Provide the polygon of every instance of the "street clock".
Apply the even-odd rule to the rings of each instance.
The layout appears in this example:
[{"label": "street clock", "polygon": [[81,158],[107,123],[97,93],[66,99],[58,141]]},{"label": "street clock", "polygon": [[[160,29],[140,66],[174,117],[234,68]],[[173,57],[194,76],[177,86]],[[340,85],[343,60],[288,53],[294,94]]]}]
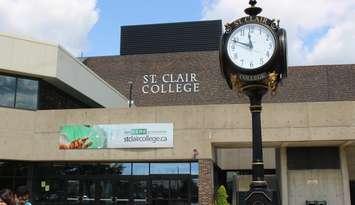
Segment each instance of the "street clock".
[{"label": "street clock", "polygon": [[220,58],[221,70],[228,84],[231,89],[238,89],[240,92],[246,85],[253,84],[263,84],[268,87],[273,91],[275,91],[278,83],[287,76],[287,58],[286,31],[282,28],[279,27],[279,22],[262,16],[257,16],[256,12],[259,12],[251,8],[259,8],[252,6],[246,10],[252,15],[238,19],[230,23],[225,26],[225,32],[221,38],[220,53]]},{"label": "street clock", "polygon": [[269,89],[275,94],[278,85],[287,75],[287,44],[286,31],[279,26],[279,21],[274,20],[258,15],[263,9],[256,7],[256,0],[249,0],[250,7],[244,10],[248,16],[240,18],[225,26],[225,32],[221,38],[220,51],[220,64],[222,73],[229,87],[242,93],[249,97],[252,122],[252,147],[253,151],[252,172],[252,180],[249,191],[244,199],[246,205],[269,205],[278,204],[273,200],[273,193],[268,187],[264,177],[264,167],[262,149],[261,117],[260,115],[262,108],[262,98]]}]

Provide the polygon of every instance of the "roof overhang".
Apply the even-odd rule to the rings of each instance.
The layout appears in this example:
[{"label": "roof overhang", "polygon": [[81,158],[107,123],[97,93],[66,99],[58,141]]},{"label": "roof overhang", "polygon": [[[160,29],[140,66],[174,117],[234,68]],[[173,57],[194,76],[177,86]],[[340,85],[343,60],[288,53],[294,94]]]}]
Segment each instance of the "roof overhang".
[{"label": "roof overhang", "polygon": [[85,102],[89,103],[93,101],[102,106],[111,108],[118,107],[127,107],[127,98],[97,75],[86,66],[64,49],[58,45],[37,41],[0,33],[0,70],[7,73],[13,73],[26,76],[37,77],[47,81],[70,94],[75,94],[76,97]]}]

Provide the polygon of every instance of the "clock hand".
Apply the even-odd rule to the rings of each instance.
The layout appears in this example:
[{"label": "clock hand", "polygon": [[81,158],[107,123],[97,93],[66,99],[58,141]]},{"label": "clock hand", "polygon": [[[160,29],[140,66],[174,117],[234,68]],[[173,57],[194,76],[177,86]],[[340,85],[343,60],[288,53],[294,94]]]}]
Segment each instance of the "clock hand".
[{"label": "clock hand", "polygon": [[250,44],[245,43],[234,40],[232,41],[236,43],[237,43],[250,48]]},{"label": "clock hand", "polygon": [[248,37],[249,41],[248,45],[251,50],[253,47],[253,45],[251,39],[250,33],[248,33]]}]

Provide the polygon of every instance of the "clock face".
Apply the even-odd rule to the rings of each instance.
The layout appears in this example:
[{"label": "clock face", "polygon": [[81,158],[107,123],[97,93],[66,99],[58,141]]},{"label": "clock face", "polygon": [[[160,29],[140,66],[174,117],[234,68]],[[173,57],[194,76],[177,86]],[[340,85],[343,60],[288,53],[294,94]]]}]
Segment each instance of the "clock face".
[{"label": "clock face", "polygon": [[233,63],[239,67],[244,69],[251,70],[256,69],[266,64],[270,60],[274,53],[275,49],[275,38],[269,29],[262,25],[258,24],[247,24],[236,28],[230,36],[227,43],[227,52],[229,57]]}]

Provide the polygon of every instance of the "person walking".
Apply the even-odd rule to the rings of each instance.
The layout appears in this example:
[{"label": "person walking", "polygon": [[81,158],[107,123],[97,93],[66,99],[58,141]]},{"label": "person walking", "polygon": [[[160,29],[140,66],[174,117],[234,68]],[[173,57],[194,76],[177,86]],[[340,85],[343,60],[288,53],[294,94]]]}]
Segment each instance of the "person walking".
[{"label": "person walking", "polygon": [[9,189],[3,189],[1,190],[0,191],[0,205],[16,205],[16,197],[14,193]]},{"label": "person walking", "polygon": [[30,193],[26,186],[20,186],[16,189],[16,193],[19,203],[19,205],[32,205],[30,201],[29,202],[30,197]]}]

